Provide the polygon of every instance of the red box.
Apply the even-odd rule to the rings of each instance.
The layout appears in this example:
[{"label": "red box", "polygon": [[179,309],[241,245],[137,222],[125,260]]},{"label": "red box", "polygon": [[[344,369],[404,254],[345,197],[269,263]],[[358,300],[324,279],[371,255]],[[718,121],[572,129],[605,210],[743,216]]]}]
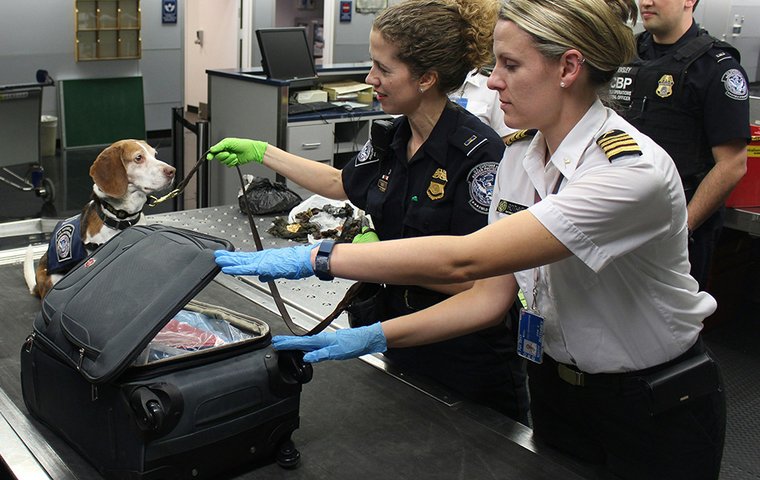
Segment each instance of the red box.
[{"label": "red box", "polygon": [[756,207],[760,206],[760,126],[751,125],[751,141],[747,148],[747,171],[745,175],[726,200],[726,207]]}]

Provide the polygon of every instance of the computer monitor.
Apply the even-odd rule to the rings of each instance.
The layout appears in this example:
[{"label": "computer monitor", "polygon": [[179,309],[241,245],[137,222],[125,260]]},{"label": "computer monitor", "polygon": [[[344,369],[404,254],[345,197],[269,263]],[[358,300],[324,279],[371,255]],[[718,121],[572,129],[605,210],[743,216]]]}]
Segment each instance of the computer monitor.
[{"label": "computer monitor", "polygon": [[262,57],[262,65],[264,72],[270,79],[289,80],[293,86],[307,86],[312,84],[317,77],[313,59],[307,40],[305,27],[280,27],[255,30]]}]

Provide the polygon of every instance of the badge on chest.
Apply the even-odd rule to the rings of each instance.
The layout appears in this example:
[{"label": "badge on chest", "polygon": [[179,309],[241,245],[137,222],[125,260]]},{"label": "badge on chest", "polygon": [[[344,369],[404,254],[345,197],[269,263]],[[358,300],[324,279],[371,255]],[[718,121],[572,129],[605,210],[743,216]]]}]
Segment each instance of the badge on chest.
[{"label": "badge on chest", "polygon": [[447,171],[439,167],[434,173],[432,177],[429,185],[427,190],[427,194],[430,199],[435,201],[440,199],[444,197],[446,184],[447,184]]}]

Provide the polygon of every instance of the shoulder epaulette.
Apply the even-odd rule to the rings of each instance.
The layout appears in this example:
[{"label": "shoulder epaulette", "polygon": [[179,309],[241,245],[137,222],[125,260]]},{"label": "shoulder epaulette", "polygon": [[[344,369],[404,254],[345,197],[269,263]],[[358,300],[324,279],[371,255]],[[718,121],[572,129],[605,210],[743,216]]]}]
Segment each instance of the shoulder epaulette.
[{"label": "shoulder epaulette", "polygon": [[460,126],[449,138],[449,142],[465,153],[466,157],[472,157],[476,152],[481,151],[480,148],[490,143],[487,137],[465,126]]},{"label": "shoulder epaulette", "polygon": [[530,129],[526,130],[519,130],[510,134],[504,139],[504,143],[508,146],[516,142],[525,138],[531,137],[535,135],[537,131],[536,129]]},{"label": "shoulder epaulette", "polygon": [[626,155],[633,154],[642,155],[642,151],[634,139],[629,135],[621,130],[611,130],[599,137],[596,142],[604,152],[607,157],[611,161]]}]

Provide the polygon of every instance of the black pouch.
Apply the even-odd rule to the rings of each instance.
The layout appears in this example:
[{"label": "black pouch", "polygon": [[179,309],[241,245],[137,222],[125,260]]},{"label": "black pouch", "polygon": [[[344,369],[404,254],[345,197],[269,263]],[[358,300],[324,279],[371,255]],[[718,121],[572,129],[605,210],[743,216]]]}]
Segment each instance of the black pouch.
[{"label": "black pouch", "polygon": [[677,406],[684,404],[698,398],[721,390],[720,378],[717,365],[707,352],[704,352],[649,375],[639,377],[649,399],[649,411],[652,416],[657,415]]},{"label": "black pouch", "polygon": [[386,310],[385,305],[386,289],[384,285],[375,283],[357,282],[348,289],[346,296],[347,304],[345,308],[348,318],[349,324],[352,328],[357,327],[370,325],[386,319],[385,314]]}]

